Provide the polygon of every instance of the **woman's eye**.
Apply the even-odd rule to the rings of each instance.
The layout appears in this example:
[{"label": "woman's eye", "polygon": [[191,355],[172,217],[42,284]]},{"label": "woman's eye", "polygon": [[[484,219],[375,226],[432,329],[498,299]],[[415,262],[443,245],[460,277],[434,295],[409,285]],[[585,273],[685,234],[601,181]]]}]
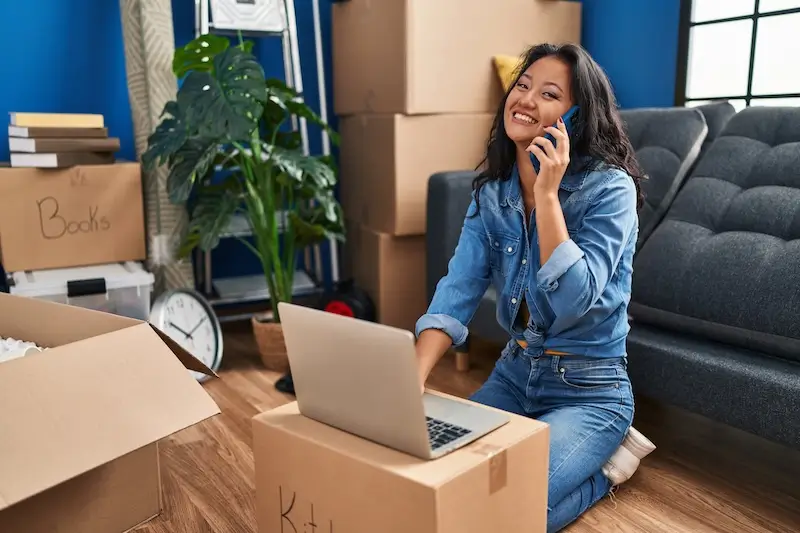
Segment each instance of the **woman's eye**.
[{"label": "woman's eye", "polygon": [[517,85],[519,88],[527,90],[529,88],[524,83],[520,82],[518,82]]},{"label": "woman's eye", "polygon": [[544,92],[543,95],[544,96],[549,99],[557,99],[558,97],[554,93],[548,92]]}]

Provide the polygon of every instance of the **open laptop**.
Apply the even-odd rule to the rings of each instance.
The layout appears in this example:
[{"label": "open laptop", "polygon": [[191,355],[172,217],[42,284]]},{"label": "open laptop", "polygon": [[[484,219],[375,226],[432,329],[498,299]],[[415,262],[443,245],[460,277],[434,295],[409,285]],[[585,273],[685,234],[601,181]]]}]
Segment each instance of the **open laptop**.
[{"label": "open laptop", "polygon": [[471,442],[509,422],[507,414],[469,403],[420,392],[413,334],[408,331],[305,307],[281,302],[278,306],[299,409],[304,416],[372,441],[423,459],[435,459]]}]

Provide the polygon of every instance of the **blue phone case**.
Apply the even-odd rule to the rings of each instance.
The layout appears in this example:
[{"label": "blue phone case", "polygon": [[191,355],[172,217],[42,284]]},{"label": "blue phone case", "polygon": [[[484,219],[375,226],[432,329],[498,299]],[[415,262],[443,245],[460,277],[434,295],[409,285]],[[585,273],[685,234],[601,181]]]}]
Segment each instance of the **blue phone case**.
[{"label": "blue phone case", "polygon": [[[578,109],[578,105],[574,105],[561,117],[564,122],[568,136],[571,136],[573,132],[573,119]],[[535,170],[538,174],[540,167],[540,163],[534,154],[530,154],[530,159]],[[544,137],[552,142],[557,147],[557,143],[550,133],[546,133]]]}]

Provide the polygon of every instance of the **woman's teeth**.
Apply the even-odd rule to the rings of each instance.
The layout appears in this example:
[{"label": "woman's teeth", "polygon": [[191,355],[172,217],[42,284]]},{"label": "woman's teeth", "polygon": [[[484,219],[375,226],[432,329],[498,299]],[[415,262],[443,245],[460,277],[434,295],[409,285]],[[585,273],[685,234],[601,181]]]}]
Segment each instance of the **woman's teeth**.
[{"label": "woman's teeth", "polygon": [[539,122],[527,115],[522,114],[518,112],[513,115],[515,119],[531,124],[536,124]]}]

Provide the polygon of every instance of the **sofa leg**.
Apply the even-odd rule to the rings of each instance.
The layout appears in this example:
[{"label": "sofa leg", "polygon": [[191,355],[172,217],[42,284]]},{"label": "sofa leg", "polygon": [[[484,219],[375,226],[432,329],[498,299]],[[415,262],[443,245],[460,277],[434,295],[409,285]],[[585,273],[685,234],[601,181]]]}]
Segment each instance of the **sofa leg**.
[{"label": "sofa leg", "polygon": [[465,351],[456,351],[455,354],[456,370],[459,372],[467,372],[470,367],[470,363],[469,352]]}]

